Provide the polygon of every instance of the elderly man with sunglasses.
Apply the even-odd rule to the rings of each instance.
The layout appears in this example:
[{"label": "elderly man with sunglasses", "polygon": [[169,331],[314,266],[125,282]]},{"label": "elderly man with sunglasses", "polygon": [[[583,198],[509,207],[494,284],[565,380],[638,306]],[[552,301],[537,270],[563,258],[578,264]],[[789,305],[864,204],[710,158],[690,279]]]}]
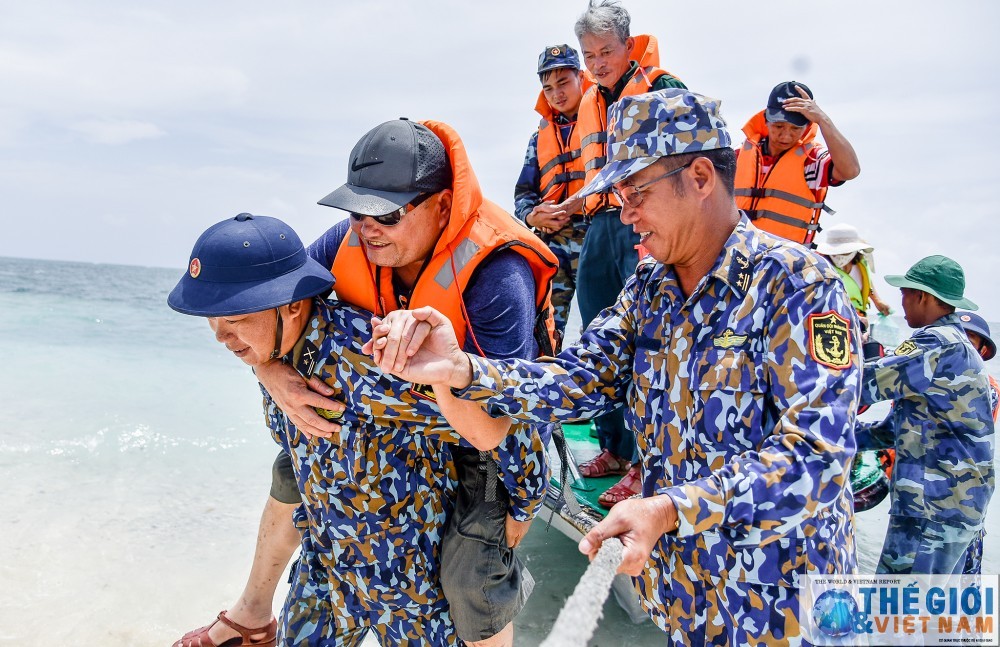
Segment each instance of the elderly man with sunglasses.
[{"label": "elderly man with sunglasses", "polygon": [[[309,254],[334,273],[337,298],[382,316],[400,307],[432,305],[449,316],[468,351],[492,358],[531,358],[553,352],[554,330],[549,294],[558,261],[545,244],[518,221],[483,197],[460,137],[447,124],[400,119],[381,124],[362,137],[349,156],[347,182],[319,202],[348,212],[350,217],[331,228],[309,248]],[[441,581],[460,638],[472,645],[513,645],[513,620],[533,588],[533,581],[514,551],[544,500],[549,472],[539,431],[548,427],[520,424],[495,452],[481,452],[469,446],[450,446],[459,477],[458,501],[442,542]],[[267,624],[278,580],[299,541],[291,516],[301,500],[288,456],[280,453],[274,467],[271,495],[265,507],[253,567],[244,593],[226,617],[249,628]],[[309,435],[330,437],[339,427],[316,412],[339,410],[336,391],[316,378],[306,382],[289,366],[275,361],[255,368],[258,379],[296,428]],[[218,622],[209,637],[215,644],[236,635],[228,626]],[[434,401],[433,391],[414,384],[413,392]]]},{"label": "elderly man with sunglasses", "polygon": [[[669,635],[668,644],[799,644],[812,623],[801,622],[799,593],[807,575],[852,573],[856,567],[849,471],[855,450],[853,427],[858,404],[861,372],[858,324],[845,291],[831,265],[810,251],[756,229],[733,201],[734,152],[716,100],[682,90],[665,90],[621,99],[609,111],[609,162],[583,190],[584,194],[614,188],[623,203],[622,221],[636,230],[649,252],[612,306],[591,324],[579,342],[552,359],[495,361],[462,353],[445,318],[430,309],[393,313],[373,331],[376,362],[405,379],[424,381],[480,403],[492,415],[530,421],[591,418],[625,405],[625,420],[638,441],[643,496],[622,501],[581,541],[580,550],[594,557],[604,539],[618,535],[626,546],[620,571],[631,575],[649,615]],[[474,440],[484,447],[503,439],[485,435]]]}]

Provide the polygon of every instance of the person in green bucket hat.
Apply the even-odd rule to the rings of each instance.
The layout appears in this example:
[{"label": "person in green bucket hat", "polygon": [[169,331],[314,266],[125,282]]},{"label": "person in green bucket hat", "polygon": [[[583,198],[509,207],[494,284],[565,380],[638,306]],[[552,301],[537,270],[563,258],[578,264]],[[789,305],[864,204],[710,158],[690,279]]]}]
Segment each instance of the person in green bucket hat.
[{"label": "person in green bucket hat", "polygon": [[[951,313],[958,307],[974,311],[979,309],[976,304],[964,296],[965,284],[964,269],[955,261],[943,255],[932,255],[918,261],[903,275],[889,275],[885,277],[886,283],[902,289],[904,300],[907,295],[907,290],[920,292],[935,297],[943,307],[951,306]],[[914,323],[907,313],[906,320],[910,326],[916,328],[928,323]],[[911,296],[924,298],[916,294]]]},{"label": "person in green bucket hat", "polygon": [[985,513],[994,489],[993,445],[994,429],[988,380],[982,358],[969,342],[956,308],[978,309],[965,295],[965,275],[959,263],[945,256],[934,255],[918,261],[903,275],[889,275],[884,280],[902,290],[902,305],[907,323],[917,331],[887,356],[864,364],[861,404],[891,399],[895,403],[887,419],[876,423],[857,423],[855,430],[859,451],[894,447],[896,456],[890,482],[891,496],[890,519],[877,573],[959,574],[965,566],[968,551],[983,529]]}]

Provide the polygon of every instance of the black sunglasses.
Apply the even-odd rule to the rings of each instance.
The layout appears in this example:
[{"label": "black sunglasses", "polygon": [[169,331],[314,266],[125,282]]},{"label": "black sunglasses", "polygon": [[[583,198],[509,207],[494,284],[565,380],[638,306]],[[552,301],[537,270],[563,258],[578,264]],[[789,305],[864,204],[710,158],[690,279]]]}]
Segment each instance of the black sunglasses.
[{"label": "black sunglasses", "polygon": [[405,214],[416,209],[425,201],[434,194],[426,193],[418,196],[407,205],[406,205],[386,214],[374,216],[352,212],[350,212],[350,217],[355,221],[360,222],[366,218],[370,218],[380,225],[391,227],[399,224]]}]

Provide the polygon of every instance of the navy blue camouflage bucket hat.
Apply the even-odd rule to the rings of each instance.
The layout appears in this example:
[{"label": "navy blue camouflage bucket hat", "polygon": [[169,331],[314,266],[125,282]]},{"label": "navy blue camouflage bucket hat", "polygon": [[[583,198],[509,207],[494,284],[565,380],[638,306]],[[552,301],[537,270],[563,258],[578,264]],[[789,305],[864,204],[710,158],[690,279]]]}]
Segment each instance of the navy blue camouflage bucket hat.
[{"label": "navy blue camouflage bucket hat", "polygon": [[268,310],[328,292],[334,283],[331,271],[309,256],[297,234],[284,222],[275,218],[241,213],[235,217],[215,224],[204,232],[194,245],[186,273],[168,296],[168,305],[176,311],[194,316],[215,317],[246,314]]}]

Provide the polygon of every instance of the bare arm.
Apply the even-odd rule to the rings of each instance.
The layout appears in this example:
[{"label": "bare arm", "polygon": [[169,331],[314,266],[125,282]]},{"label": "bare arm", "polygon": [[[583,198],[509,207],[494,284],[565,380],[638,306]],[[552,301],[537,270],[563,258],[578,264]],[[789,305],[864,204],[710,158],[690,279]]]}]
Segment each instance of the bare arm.
[{"label": "bare arm", "polygon": [[834,180],[841,182],[856,178],[860,173],[860,164],[853,147],[828,116],[802,89],[796,87],[802,98],[791,98],[786,100],[782,106],[785,109],[802,114],[812,122],[817,123],[827,146],[833,165],[832,176]]},{"label": "bare arm", "polygon": [[891,307],[885,302],[881,298],[876,292],[873,287],[870,292],[870,299],[877,309],[882,315],[886,316],[892,313]]},{"label": "bare arm", "polygon": [[575,196],[571,196],[561,203],[555,206],[555,209],[568,215],[582,213],[584,202],[584,198],[579,198]]},{"label": "bare arm", "polygon": [[484,411],[478,403],[471,401],[455,398],[448,387],[441,385],[432,385],[434,395],[443,415],[461,436],[467,440],[477,449],[484,451],[488,451],[498,446],[510,429],[511,421],[508,417],[493,418]]}]

